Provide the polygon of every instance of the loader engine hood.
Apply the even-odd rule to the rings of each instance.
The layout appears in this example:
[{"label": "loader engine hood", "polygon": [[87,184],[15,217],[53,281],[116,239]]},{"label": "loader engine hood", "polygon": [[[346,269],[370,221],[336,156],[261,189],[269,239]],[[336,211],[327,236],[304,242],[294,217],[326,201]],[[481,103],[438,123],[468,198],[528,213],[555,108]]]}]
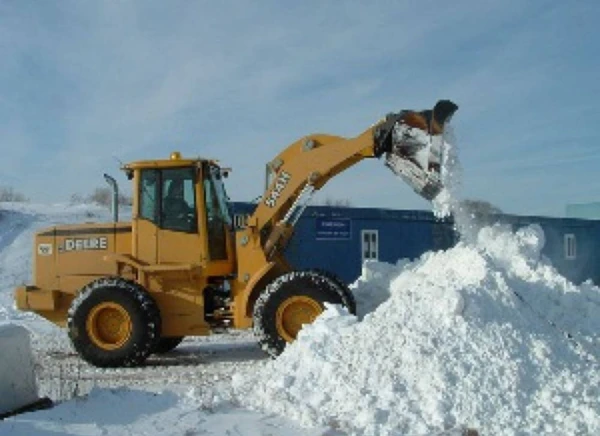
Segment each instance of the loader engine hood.
[{"label": "loader engine hood", "polygon": [[64,225],[43,229],[37,232],[35,238],[35,258],[34,277],[36,286],[49,289],[62,289],[68,292],[74,292],[96,276],[103,276],[117,273],[115,265],[103,259],[108,253],[131,253],[131,223],[87,223],[76,225]]},{"label": "loader engine hood", "polygon": [[431,201],[439,194],[443,187],[442,171],[447,144],[444,140],[444,135],[447,124],[459,106],[448,100],[439,100],[432,110],[415,111],[411,110],[404,110],[395,114],[389,114],[375,131],[375,156],[385,155],[385,165],[404,180],[417,193],[424,198]]}]

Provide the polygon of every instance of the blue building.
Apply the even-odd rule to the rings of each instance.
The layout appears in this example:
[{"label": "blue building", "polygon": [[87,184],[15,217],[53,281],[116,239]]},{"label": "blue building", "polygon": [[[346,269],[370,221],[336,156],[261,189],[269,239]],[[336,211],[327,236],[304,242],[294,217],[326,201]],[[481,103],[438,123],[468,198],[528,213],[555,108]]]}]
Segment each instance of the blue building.
[{"label": "blue building", "polygon": [[539,224],[545,232],[545,244],[541,254],[549,258],[555,268],[565,277],[577,284],[589,279],[600,286],[600,221],[583,219],[567,218],[556,218],[533,216],[526,216],[502,215],[499,219],[512,225],[514,229],[533,224]]},{"label": "blue building", "polygon": [[[300,268],[322,268],[333,272],[350,284],[360,275],[363,261],[371,259],[391,263],[403,258],[415,259],[426,251],[448,249],[458,241],[451,219],[437,220],[430,211],[320,206],[308,206],[297,223],[295,233],[286,251],[286,255],[292,264]],[[544,229],[546,242],[542,254],[549,258],[560,273],[575,283],[590,279],[600,285],[600,255],[598,247],[600,240],[600,221],[565,218],[557,218],[530,216],[493,215],[487,220],[509,224],[515,229],[535,223]],[[255,205],[250,203],[233,203],[236,224],[239,228],[245,221],[245,216],[254,210]]]}]

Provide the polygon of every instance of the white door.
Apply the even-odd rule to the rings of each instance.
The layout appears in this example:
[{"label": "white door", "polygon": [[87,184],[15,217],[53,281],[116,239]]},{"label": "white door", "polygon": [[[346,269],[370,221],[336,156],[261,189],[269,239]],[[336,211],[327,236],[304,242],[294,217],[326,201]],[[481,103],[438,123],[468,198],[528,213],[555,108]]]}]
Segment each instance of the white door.
[{"label": "white door", "polygon": [[575,234],[564,234],[564,247],[565,259],[572,260],[576,259],[577,255],[577,251]]},{"label": "white door", "polygon": [[378,254],[379,253],[378,246],[378,230],[361,230],[361,243],[362,263],[366,260],[373,260],[377,261],[379,257]]}]

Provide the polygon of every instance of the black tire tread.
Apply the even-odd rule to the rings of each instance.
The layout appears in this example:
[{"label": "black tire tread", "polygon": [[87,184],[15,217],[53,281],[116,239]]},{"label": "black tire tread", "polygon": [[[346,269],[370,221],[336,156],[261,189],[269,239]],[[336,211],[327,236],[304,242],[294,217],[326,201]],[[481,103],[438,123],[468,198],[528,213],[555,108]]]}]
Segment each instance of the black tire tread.
[{"label": "black tire tread", "polygon": [[[73,301],[68,311],[67,322],[69,336],[75,349],[82,358],[92,365],[100,367],[129,367],[141,365],[156,347],[160,338],[161,326],[161,320],[159,308],[148,292],[136,282],[118,277],[105,277],[93,281],[84,287]],[[85,318],[88,312],[95,304],[95,300],[106,301],[122,300],[133,308],[134,334],[139,338],[134,341],[129,341],[121,349],[108,351],[100,349],[91,343],[85,331]]]},{"label": "black tire tread", "polygon": [[329,302],[342,305],[352,312],[356,307],[353,295],[342,281],[330,273],[314,269],[298,271],[293,271],[280,276],[268,285],[255,302],[253,314],[254,333],[262,349],[272,357],[276,357],[283,352],[286,345],[285,340],[275,333],[275,329],[270,320],[274,315],[273,311],[276,311],[276,307],[271,307],[286,294],[295,295],[302,295],[296,292],[290,293],[288,286],[290,282],[308,280],[313,287],[312,292],[321,295],[320,302]]},{"label": "black tire tread", "polygon": [[332,272],[326,270],[316,269],[311,269],[314,271],[330,279],[339,287],[339,291],[344,305],[352,315],[356,315],[357,311],[357,305],[356,300],[354,295],[345,282]]}]

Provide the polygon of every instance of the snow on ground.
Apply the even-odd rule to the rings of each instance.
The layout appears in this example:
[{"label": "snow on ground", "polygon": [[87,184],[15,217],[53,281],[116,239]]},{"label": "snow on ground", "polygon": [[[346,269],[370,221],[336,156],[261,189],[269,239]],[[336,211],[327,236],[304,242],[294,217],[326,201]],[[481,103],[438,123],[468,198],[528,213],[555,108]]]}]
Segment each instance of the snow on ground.
[{"label": "snow on ground", "polygon": [[450,250],[427,253],[412,262],[403,259],[395,265],[373,262],[365,265],[362,276],[352,285],[359,305],[357,318],[336,307],[330,307],[313,325],[305,327],[297,340],[275,361],[265,359],[248,331],[187,340],[174,352],[150,359],[147,368],[100,370],[83,363],[72,351],[64,333],[33,316],[15,312],[12,308],[12,286],[29,279],[32,231],[51,222],[85,221],[89,214],[109,220],[107,212],[88,208],[11,206],[0,220],[0,318],[19,322],[30,328],[39,369],[41,390],[58,399],[84,394],[88,396],[60,404],[52,410],[21,415],[0,423],[0,434],[119,434],[362,435],[457,435],[466,427],[478,429],[484,435],[568,434],[573,435],[600,434],[600,368],[599,363],[600,289],[588,283],[575,287],[539,256],[544,240],[542,229],[535,225],[517,231],[501,226],[478,228],[456,201],[454,192],[444,192],[436,207],[441,214],[453,211],[464,240]]},{"label": "snow on ground", "polygon": [[303,429],[281,417],[263,415],[226,404],[210,406],[199,400],[192,392],[187,395],[168,391],[157,393],[134,389],[93,389],[85,399],[78,399],[60,404],[53,409],[20,415],[0,423],[0,433],[13,436],[102,435],[183,435],[187,436],[202,435],[211,436],[234,435],[280,435],[299,436],[308,434],[319,435],[334,435],[335,433],[316,432],[308,433]]}]

